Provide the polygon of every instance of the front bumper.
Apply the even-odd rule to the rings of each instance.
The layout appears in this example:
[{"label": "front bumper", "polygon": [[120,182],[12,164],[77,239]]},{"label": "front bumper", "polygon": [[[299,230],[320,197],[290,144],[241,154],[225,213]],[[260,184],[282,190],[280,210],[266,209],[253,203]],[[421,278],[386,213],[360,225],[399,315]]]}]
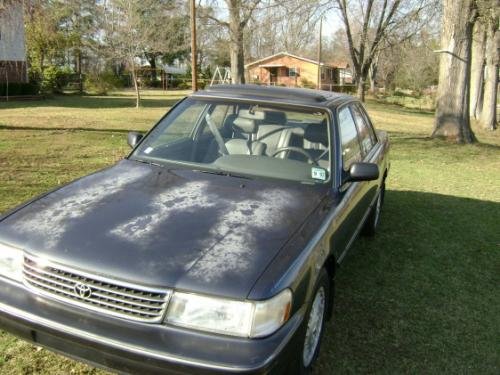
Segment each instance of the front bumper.
[{"label": "front bumper", "polygon": [[300,347],[299,336],[303,314],[302,310],[298,311],[284,326],[273,335],[262,339],[254,340],[202,333],[165,325],[141,323],[100,315],[94,312],[37,295],[24,286],[0,278],[0,328],[12,333],[22,338],[68,356],[103,367],[129,373],[209,374],[216,373],[289,373],[289,365],[293,362]]}]

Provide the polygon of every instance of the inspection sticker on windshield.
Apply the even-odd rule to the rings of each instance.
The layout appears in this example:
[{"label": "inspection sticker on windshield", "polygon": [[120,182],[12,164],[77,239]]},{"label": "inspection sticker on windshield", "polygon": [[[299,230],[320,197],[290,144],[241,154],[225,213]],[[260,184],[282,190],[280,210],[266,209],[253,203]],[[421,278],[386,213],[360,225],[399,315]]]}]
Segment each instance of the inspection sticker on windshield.
[{"label": "inspection sticker on windshield", "polygon": [[311,172],[311,177],[314,179],[325,181],[326,179],[326,172],[324,169],[315,167],[312,167]]},{"label": "inspection sticker on windshield", "polygon": [[153,152],[153,148],[151,147],[149,147],[145,149],[144,152],[145,154],[149,154],[152,150]]}]

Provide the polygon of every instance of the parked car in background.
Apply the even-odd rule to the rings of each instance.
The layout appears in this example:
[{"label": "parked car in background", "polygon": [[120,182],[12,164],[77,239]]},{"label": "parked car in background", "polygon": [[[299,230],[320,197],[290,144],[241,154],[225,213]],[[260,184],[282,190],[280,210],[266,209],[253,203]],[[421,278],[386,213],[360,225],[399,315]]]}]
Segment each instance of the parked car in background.
[{"label": "parked car in background", "polygon": [[172,108],[147,135],[131,132],[127,138],[134,151],[115,165],[65,185],[20,206],[0,217],[0,327],[36,344],[84,361],[125,372],[163,373],[306,373],[314,366],[326,322],[332,311],[335,271],[360,231],[373,235],[378,225],[389,167],[387,134],[375,131],[362,103],[350,96],[311,90],[236,85],[211,87],[187,97]]}]

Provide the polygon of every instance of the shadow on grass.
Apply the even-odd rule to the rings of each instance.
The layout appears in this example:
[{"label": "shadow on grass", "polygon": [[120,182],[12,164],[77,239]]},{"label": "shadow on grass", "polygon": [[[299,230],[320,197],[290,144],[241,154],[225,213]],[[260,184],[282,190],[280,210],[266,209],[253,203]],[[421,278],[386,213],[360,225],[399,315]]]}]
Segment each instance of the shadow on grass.
[{"label": "shadow on grass", "polygon": [[378,234],[374,239],[359,239],[337,274],[334,319],[328,323],[316,374],[352,373],[498,373],[497,335],[500,330],[500,299],[498,295],[500,255],[500,203],[411,191],[388,191]]},{"label": "shadow on grass", "polygon": [[[8,108],[12,109],[21,108],[52,107],[74,108],[85,109],[94,109],[131,108],[135,108],[135,98],[130,96],[125,96],[121,97],[117,96],[94,96],[60,95],[45,100],[28,102],[24,101],[1,103],[0,108]],[[181,99],[177,97],[173,98],[169,97],[162,98],[160,97],[152,99],[147,97],[141,100],[141,107],[148,108],[167,108],[171,107]]]}]

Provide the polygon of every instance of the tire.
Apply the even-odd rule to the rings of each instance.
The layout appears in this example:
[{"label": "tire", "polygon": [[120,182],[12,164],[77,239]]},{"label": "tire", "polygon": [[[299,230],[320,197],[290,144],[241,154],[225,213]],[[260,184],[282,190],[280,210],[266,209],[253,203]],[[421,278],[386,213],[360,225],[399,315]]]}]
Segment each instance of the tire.
[{"label": "tire", "polygon": [[363,235],[371,237],[375,235],[380,220],[380,216],[384,200],[385,190],[385,183],[381,189],[376,201],[368,217],[367,218],[362,230]]},{"label": "tire", "polygon": [[310,374],[319,354],[322,338],[324,333],[324,329],[327,318],[328,306],[331,303],[330,294],[331,287],[329,278],[325,269],[322,269],[319,277],[316,283],[313,295],[309,304],[306,314],[306,318],[302,336],[301,352],[299,354],[299,374],[305,375]]}]

